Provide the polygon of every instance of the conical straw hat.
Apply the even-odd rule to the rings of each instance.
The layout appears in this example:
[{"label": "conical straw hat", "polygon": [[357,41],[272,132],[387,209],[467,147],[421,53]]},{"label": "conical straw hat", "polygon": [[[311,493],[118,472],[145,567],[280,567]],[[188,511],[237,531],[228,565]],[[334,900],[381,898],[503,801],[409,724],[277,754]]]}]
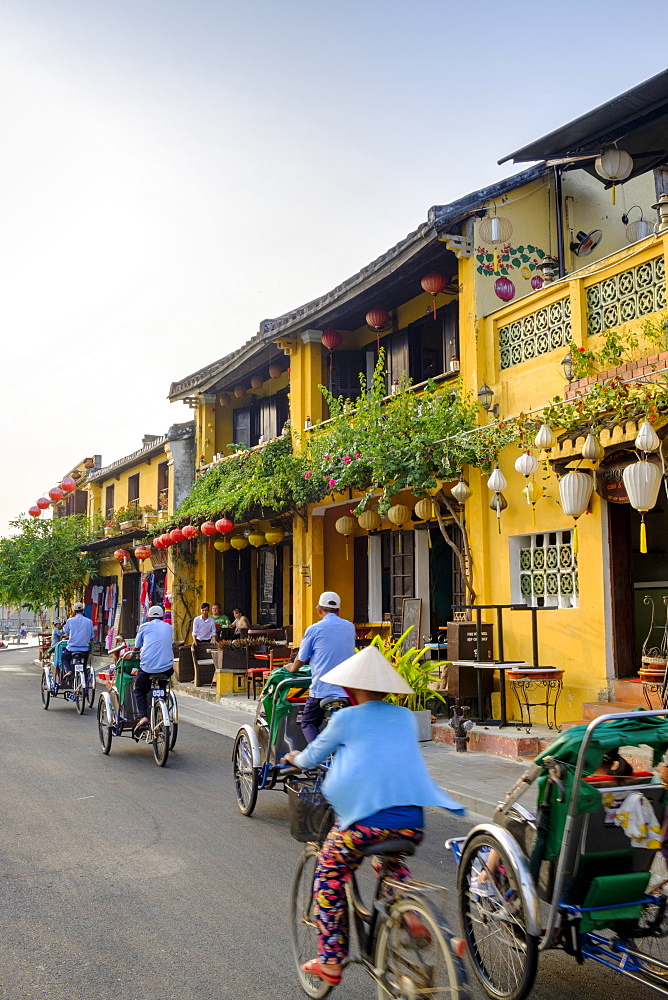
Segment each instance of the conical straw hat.
[{"label": "conical straw hat", "polygon": [[321,679],[326,682],[344,687],[372,691],[400,694],[412,694],[413,690],[397,671],[374,645],[370,645],[344,661],[324,674]]}]

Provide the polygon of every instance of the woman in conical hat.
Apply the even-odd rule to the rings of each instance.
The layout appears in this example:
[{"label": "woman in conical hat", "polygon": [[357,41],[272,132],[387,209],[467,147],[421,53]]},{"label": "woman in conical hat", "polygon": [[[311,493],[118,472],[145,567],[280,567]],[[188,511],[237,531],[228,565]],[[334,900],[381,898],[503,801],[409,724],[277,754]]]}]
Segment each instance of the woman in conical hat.
[{"label": "woman in conical hat", "polygon": [[[333,985],[339,982],[348,950],[348,923],[345,883],[362,862],[366,847],[390,839],[408,839],[419,845],[424,836],[424,806],[439,806],[463,815],[463,807],[448,796],[430,777],[420,751],[415,720],[409,710],[383,700],[387,694],[410,694],[413,690],[376,647],[370,645],[323,675],[323,681],[345,687],[353,706],[336,712],[324,730],[304,751],[291,753],[285,758],[304,770],[316,766],[335,754],[321,790],[332,805],[337,819],[320,852],[314,883],[314,913],[318,934],[318,956],[302,966],[302,970]],[[416,914],[405,914],[406,930],[420,940],[430,933]],[[407,880],[411,873],[400,858],[388,861],[393,879]]]}]

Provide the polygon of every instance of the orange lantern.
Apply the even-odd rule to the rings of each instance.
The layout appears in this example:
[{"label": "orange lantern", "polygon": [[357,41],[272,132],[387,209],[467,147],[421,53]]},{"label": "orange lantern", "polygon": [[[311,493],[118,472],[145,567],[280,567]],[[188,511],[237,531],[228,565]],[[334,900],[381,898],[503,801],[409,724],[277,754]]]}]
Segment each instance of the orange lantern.
[{"label": "orange lantern", "polygon": [[375,330],[379,330],[387,326],[390,320],[389,314],[386,310],[378,309],[368,311],[365,318],[368,326]]},{"label": "orange lantern", "polygon": [[321,341],[327,350],[331,351],[340,346],[342,340],[342,336],[337,330],[331,329],[326,329],[321,336]]},{"label": "orange lantern", "polygon": [[432,272],[421,278],[421,286],[424,291],[432,295],[433,301],[433,316],[436,320],[436,296],[440,293],[444,291],[447,286],[447,278],[440,273]]},{"label": "orange lantern", "polygon": [[141,545],[134,549],[134,553],[137,559],[142,562],[146,559],[150,558],[151,554],[151,550],[149,546]]}]

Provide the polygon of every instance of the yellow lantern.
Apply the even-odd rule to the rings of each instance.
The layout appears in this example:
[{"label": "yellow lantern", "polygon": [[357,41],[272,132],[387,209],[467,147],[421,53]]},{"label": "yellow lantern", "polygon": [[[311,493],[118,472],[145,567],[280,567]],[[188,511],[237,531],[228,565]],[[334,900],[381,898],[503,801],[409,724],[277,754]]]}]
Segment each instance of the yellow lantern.
[{"label": "yellow lantern", "polygon": [[431,497],[419,499],[416,504],[414,510],[416,516],[421,520],[426,520],[428,521],[436,518],[436,513],[434,501]]},{"label": "yellow lantern", "polygon": [[248,537],[249,544],[255,548],[258,548],[265,544],[266,540],[264,534],[258,530],[254,530]]},{"label": "yellow lantern", "polygon": [[389,508],[387,515],[389,520],[396,525],[400,526],[410,519],[411,515],[411,510],[405,505],[401,504],[397,504]]},{"label": "yellow lantern", "polygon": [[345,535],[346,543],[346,559],[349,559],[348,542],[348,536],[355,531],[356,523],[356,518],[348,515],[346,515],[339,518],[335,523],[335,528],[338,533]]},{"label": "yellow lantern", "polygon": [[227,538],[215,540],[213,544],[215,549],[220,552],[224,552],[229,551],[231,547],[231,543]]},{"label": "yellow lantern", "polygon": [[371,510],[364,510],[357,518],[360,527],[367,531],[371,531],[378,530],[381,525],[381,518],[377,511]]},{"label": "yellow lantern", "polygon": [[277,545],[281,543],[285,537],[285,533],[283,529],[273,527],[265,532],[265,539],[268,545]]},{"label": "yellow lantern", "polygon": [[246,548],[248,544],[248,540],[241,535],[233,535],[230,539],[230,543],[231,547],[238,551],[240,551]]}]

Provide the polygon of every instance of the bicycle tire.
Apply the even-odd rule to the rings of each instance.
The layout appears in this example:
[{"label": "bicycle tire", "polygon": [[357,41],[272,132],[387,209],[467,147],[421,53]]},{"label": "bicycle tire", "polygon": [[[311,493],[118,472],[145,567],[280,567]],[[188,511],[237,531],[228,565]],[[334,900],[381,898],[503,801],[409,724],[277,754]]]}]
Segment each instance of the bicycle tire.
[{"label": "bicycle tire", "polygon": [[82,672],[77,672],[75,677],[74,686],[74,698],[77,712],[79,715],[83,715],[85,710],[87,698],[87,694],[84,676]]},{"label": "bicycle tire", "polygon": [[233,754],[233,762],[236,797],[239,809],[243,815],[250,816],[256,806],[259,784],[257,769],[252,764],[252,750],[248,736],[242,729],[236,737]]},{"label": "bicycle tire", "polygon": [[107,711],[106,704],[103,697],[100,697],[98,705],[98,713],[97,711],[99,737],[102,750],[105,755],[109,754],[111,747],[113,735],[111,721],[107,716]]},{"label": "bicycle tire", "polygon": [[154,758],[159,767],[164,767],[168,759],[170,747],[170,729],[169,725],[165,723],[165,718],[168,718],[168,713],[167,706],[163,699],[159,699],[157,705],[154,703],[152,711],[152,742]]},{"label": "bicycle tire", "polygon": [[333,987],[318,978],[304,973],[301,968],[302,964],[317,956],[317,933],[312,914],[313,900],[313,886],[315,870],[318,858],[318,850],[310,843],[305,848],[297,864],[292,884],[290,898],[291,945],[301,989],[314,1000],[322,1000]]},{"label": "bicycle tire", "polygon": [[170,752],[174,749],[178,734],[178,706],[174,692],[170,690],[169,695],[169,709],[170,731]]},{"label": "bicycle tire", "polygon": [[86,684],[87,700],[90,707],[93,708],[95,703],[96,691],[96,682],[94,669],[92,667],[88,667],[86,671]]},{"label": "bicycle tire", "polygon": [[[450,995],[453,1000],[468,1000],[469,992],[466,972],[463,962],[455,953],[453,946],[454,936],[443,916],[429,901],[416,896],[406,895],[389,904],[386,917],[380,916],[376,936],[374,951],[374,964],[380,975],[376,982],[377,1000],[401,1000],[408,996],[417,1000]],[[425,932],[423,938],[410,933],[404,920],[407,913],[418,919]]]},{"label": "bicycle tire", "polygon": [[51,694],[50,686],[48,682],[46,671],[43,669],[41,680],[41,695],[42,705],[45,710],[48,710],[50,702]]}]

